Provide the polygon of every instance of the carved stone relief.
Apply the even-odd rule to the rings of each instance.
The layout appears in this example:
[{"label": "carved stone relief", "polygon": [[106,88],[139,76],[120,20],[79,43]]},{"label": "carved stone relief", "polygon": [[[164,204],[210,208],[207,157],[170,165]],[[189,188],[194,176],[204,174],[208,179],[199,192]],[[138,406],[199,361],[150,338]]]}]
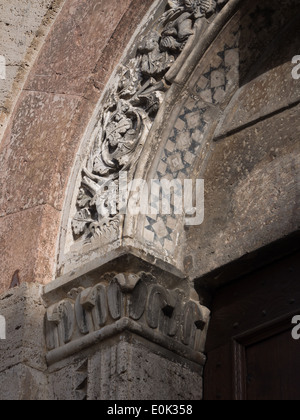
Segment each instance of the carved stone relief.
[{"label": "carved stone relief", "polygon": [[[240,40],[241,32],[239,19],[235,19],[227,30],[223,32],[222,38],[217,43],[213,52],[209,52],[205,64],[201,63],[196,68],[188,88],[188,92],[180,110],[176,121],[162,150],[154,178],[159,180],[178,179],[183,180],[191,177],[192,170],[197,160],[203,156],[203,162],[206,148],[210,143],[211,134],[215,132],[219,116],[222,108],[230,99],[238,87],[240,70]],[[153,214],[144,218],[144,225],[143,236],[149,247],[166,251],[171,255],[175,253],[177,228],[181,222],[179,217],[174,212],[170,215]]]},{"label": "carved stone relief", "polygon": [[177,352],[185,353],[185,349],[197,353],[203,352],[203,345],[205,338],[209,315],[209,311],[194,301],[187,298],[186,293],[180,288],[170,290],[158,283],[157,279],[148,273],[142,272],[138,274],[111,274],[105,276],[102,282],[93,287],[72,289],[67,298],[51,306],[47,311],[45,318],[45,329],[47,348],[50,353],[63,348],[72,342],[81,350],[86,336],[88,347],[94,339],[98,342],[99,338],[95,333],[99,332],[104,338],[116,332],[111,328],[129,330],[161,345],[176,349],[174,342],[178,344]]},{"label": "carved stone relief", "polygon": [[80,189],[77,200],[77,212],[72,221],[73,237],[75,241],[83,240],[88,243],[96,237],[102,236],[108,238],[119,230],[119,211],[118,204],[113,204],[112,196],[119,188],[119,171],[127,171],[132,168],[140,155],[150,129],[166,93],[170,86],[167,82],[165,76],[177,60],[189,39],[193,34],[194,27],[196,22],[209,18],[220,10],[228,0],[169,0],[166,5],[165,10],[152,26],[137,48],[135,55],[127,64],[122,67],[117,85],[111,93],[109,102],[104,104],[100,120],[99,129],[89,157],[83,170]]}]

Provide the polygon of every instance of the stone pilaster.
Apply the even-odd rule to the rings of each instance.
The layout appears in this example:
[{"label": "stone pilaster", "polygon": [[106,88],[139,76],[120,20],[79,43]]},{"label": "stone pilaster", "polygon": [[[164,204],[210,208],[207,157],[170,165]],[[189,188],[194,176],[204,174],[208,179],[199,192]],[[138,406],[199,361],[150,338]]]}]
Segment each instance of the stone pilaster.
[{"label": "stone pilaster", "polygon": [[205,359],[203,353],[209,315],[209,310],[190,299],[185,287],[177,286],[181,282],[167,283],[149,273],[138,273],[110,273],[99,278],[99,283],[88,287],[80,286],[66,292],[65,298],[49,305],[45,317],[45,330],[50,382],[55,398],[102,400],[129,399],[185,400],[202,399],[202,376]]}]

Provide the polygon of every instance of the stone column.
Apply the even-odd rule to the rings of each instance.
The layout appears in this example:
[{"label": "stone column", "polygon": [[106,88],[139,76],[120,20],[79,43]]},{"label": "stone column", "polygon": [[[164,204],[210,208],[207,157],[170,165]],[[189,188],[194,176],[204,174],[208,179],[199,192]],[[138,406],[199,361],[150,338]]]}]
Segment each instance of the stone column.
[{"label": "stone column", "polygon": [[[70,290],[65,286],[57,293],[45,296],[48,306],[45,318],[45,330],[47,349],[47,358],[50,386],[54,399],[94,400],[197,400],[202,398],[202,376],[205,359],[203,354],[209,315],[208,309],[199,305],[196,301],[190,299],[186,282],[182,280],[167,281],[162,277],[143,272],[109,273],[99,278],[99,282],[93,285],[76,287]],[[54,302],[56,296],[60,296],[59,301]]]}]

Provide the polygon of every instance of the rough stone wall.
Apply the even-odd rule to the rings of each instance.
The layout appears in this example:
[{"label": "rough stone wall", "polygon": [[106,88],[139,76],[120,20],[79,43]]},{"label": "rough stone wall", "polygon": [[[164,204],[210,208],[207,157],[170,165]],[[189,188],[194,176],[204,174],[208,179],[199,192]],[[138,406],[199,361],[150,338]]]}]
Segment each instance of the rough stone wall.
[{"label": "rough stone wall", "polygon": [[0,55],[5,56],[6,70],[6,79],[0,81],[0,142],[7,121],[24,83],[27,75],[41,47],[46,35],[50,29],[55,17],[64,1],[62,0],[11,0],[13,1],[0,0]]},{"label": "rough stone wall", "polygon": [[[80,345],[67,355],[53,362],[47,357],[44,324],[46,311],[43,299],[43,288],[35,284],[24,284],[19,287],[2,294],[0,298],[0,313],[6,318],[6,340],[0,340],[0,400],[149,400],[198,400],[202,398],[202,390],[203,356],[197,352],[195,359],[190,361],[189,347],[185,346],[182,355],[173,351],[173,334],[167,338],[172,342],[168,348],[160,345],[155,334],[149,333],[152,338],[144,339],[138,327],[134,333],[124,328],[116,331],[111,335],[95,341],[88,347]],[[54,324],[62,332],[62,339],[70,326],[68,318],[64,318],[61,324],[59,320],[65,309],[62,305],[54,317],[58,315]],[[168,330],[168,323],[161,322],[163,313],[159,315],[160,328]],[[154,310],[154,317],[160,310],[160,299],[157,293],[158,300]],[[140,298],[137,294],[136,303],[138,309]],[[86,331],[82,339],[90,338]],[[122,312],[128,309],[127,304],[122,308]],[[189,312],[188,316],[193,321],[193,314]],[[191,330],[188,326],[188,334],[195,326],[191,325]],[[57,349],[64,351],[64,345]],[[121,321],[125,325],[123,317]]]},{"label": "rough stone wall", "polygon": [[299,227],[299,131],[298,125],[300,85],[292,76],[292,60],[299,50],[299,30],[296,23],[300,4],[296,1],[281,2],[266,0],[263,5],[259,2],[241,2],[239,11],[228,24],[220,28],[220,33],[204,54],[196,60],[196,52],[181,62],[183,69],[178,75],[168,94],[151,131],[136,171],[136,178],[168,180],[205,179],[205,215],[203,225],[185,226],[181,216],[168,215],[140,216],[135,229],[131,230],[132,244],[143,249],[180,270],[193,281],[212,271],[258,250],[297,231]]},{"label": "rough stone wall", "polygon": [[[217,120],[214,141],[209,144],[209,151],[207,160],[198,161],[194,170],[201,177],[205,179],[205,220],[202,225],[186,229],[187,258],[189,273],[192,278],[199,278],[280,239],[284,238],[299,230],[299,165],[300,161],[299,134],[299,114],[300,82],[292,77],[292,59],[300,48],[299,28],[290,8],[278,9],[273,1],[265,4],[271,19],[258,18],[260,12],[256,9],[256,14],[247,15],[235,26],[234,22],[223,34],[215,48],[219,53],[209,51],[203,62],[208,64],[200,72],[206,75],[197,82],[195,88],[203,95],[201,84],[215,75],[209,69],[209,65],[216,57],[221,61],[212,67],[219,66],[217,83],[223,90],[222,81],[225,73],[226,86],[230,86],[230,54],[234,61],[237,51],[239,58],[239,88],[228,104],[227,98],[216,101],[216,107],[220,101],[220,109],[206,113],[206,121]],[[223,47],[228,44],[229,32],[235,30],[239,31],[238,49],[229,51],[225,46],[225,56]],[[210,100],[203,96],[197,106],[200,110],[206,109]],[[204,93],[209,98],[210,92],[205,87]],[[225,67],[221,62],[224,55]],[[275,16],[281,12],[280,19]],[[272,6],[274,11],[270,13]]]},{"label": "rough stone wall", "polygon": [[6,320],[6,340],[0,340],[0,396],[1,400],[22,400],[49,399],[49,390],[45,373],[47,368],[44,353],[45,346],[42,320],[44,315],[44,308],[41,298],[41,286],[24,284],[22,286],[6,293],[1,295],[0,302],[0,313]]},{"label": "rough stone wall", "polygon": [[[286,111],[277,116],[248,128],[218,144],[212,163],[215,169],[209,168],[205,173],[207,180],[207,223],[202,226],[188,232],[188,254],[193,256],[192,274],[199,277],[227,264],[288,235],[296,231],[299,227],[299,195],[298,191],[299,173],[299,136],[298,129],[299,107]],[[194,257],[200,247],[202,250],[201,261]],[[240,173],[240,182],[236,181],[236,174]],[[244,159],[239,158],[242,150],[244,154]]]},{"label": "rough stone wall", "polygon": [[202,396],[202,369],[196,365],[193,366],[186,361],[172,360],[172,353],[164,352],[160,354],[154,351],[149,342],[142,342],[136,338],[123,336],[121,340],[117,338],[109,342],[88,359],[83,357],[78,361],[78,356],[72,360],[65,366],[58,366],[49,376],[49,387],[55,400],[101,400],[105,401],[124,400],[153,400],[157,401],[168,400],[172,401],[193,400],[200,400]]},{"label": "rough stone wall", "polygon": [[[29,282],[34,281],[45,283],[53,279],[58,230],[64,201],[64,194],[70,172],[83,134],[97,102],[116,65],[119,61],[131,37],[151,5],[153,0],[127,0],[121,1],[92,0],[87,2],[67,0],[55,22],[31,71],[13,113],[0,146],[0,252],[3,262],[0,269],[0,278],[1,290],[8,289],[14,272],[19,269],[21,281]],[[21,1],[15,10],[20,10]]]},{"label": "rough stone wall", "polygon": [[[66,0],[50,31],[19,96],[15,92],[12,79],[3,92],[3,107],[19,98],[0,146],[0,291],[4,291],[0,299],[0,314],[7,319],[7,340],[1,342],[0,375],[1,399],[85,399],[154,397],[147,387],[140,396],[136,391],[144,381],[156,389],[155,397],[200,399],[202,392],[202,363],[196,367],[181,356],[174,357],[174,348],[165,352],[157,345],[155,334],[150,334],[148,326],[135,326],[128,333],[128,319],[119,335],[100,346],[101,329],[84,329],[77,343],[73,344],[74,304],[88,312],[97,310],[97,297],[90,289],[98,284],[99,276],[107,273],[107,265],[82,277],[74,269],[67,277],[53,282],[58,239],[66,189],[79,146],[97,103],[131,37],[153,2],[149,0],[99,1]],[[154,159],[158,167],[153,166],[152,174],[169,177],[201,177],[206,179],[206,213],[204,225],[187,229],[175,219],[166,217],[145,225],[145,219],[138,227],[142,237],[142,250],[135,260],[124,257],[133,272],[141,269],[148,254],[147,241],[164,256],[169,251],[182,270],[175,283],[187,285],[195,279],[269,243],[296,231],[299,227],[299,83],[291,78],[291,59],[298,51],[300,38],[293,36],[286,49],[284,43],[294,31],[292,26],[293,12],[285,8],[283,14],[274,1],[265,0],[273,12],[271,21],[264,20],[265,13],[259,1],[251,3],[251,15],[246,7],[234,17],[196,65],[190,80],[175,84],[162,112],[139,164],[141,168]],[[47,314],[53,333],[62,334],[63,345],[51,350],[67,356],[49,367],[46,363],[44,317],[46,310],[41,299],[44,291],[54,296]],[[165,327],[174,313],[174,297],[163,300],[158,311]],[[35,28],[45,27],[48,14],[54,17],[48,3],[40,3],[36,11]],[[190,309],[184,326],[187,331],[203,328],[203,323],[193,319],[195,314]],[[15,57],[21,68],[35,36],[32,32],[32,38]],[[13,290],[7,291],[17,269],[22,285]],[[281,24],[287,25],[287,31],[281,39],[273,39],[277,23],[280,36]],[[256,35],[246,49],[249,31],[255,29]],[[263,61],[266,44],[273,60]],[[166,267],[161,275],[163,285],[168,288]],[[189,296],[195,304],[197,297],[192,288]],[[188,380],[191,388],[181,392]],[[108,268],[117,268],[114,260]],[[42,291],[39,284],[49,284]],[[154,266],[157,262],[154,256],[151,261]],[[19,79],[11,73],[16,83]]]}]

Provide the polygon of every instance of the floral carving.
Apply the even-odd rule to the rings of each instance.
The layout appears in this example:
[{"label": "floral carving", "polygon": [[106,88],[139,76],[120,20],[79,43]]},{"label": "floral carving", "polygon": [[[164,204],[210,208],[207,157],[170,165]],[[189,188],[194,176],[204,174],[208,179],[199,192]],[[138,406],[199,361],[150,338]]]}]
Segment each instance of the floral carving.
[{"label": "floral carving", "polygon": [[229,0],[169,0],[163,14],[150,29],[137,48],[135,57],[122,67],[117,85],[111,95],[110,102],[104,105],[100,120],[99,129],[92,150],[82,174],[81,184],[76,204],[77,212],[72,221],[74,239],[89,242],[97,236],[108,236],[119,231],[119,210],[111,197],[119,190],[119,171],[128,171],[135,163],[139,156],[155,117],[164,98],[165,93],[169,87],[165,80],[165,75],[177,60],[194,30],[195,21],[208,18]]}]

